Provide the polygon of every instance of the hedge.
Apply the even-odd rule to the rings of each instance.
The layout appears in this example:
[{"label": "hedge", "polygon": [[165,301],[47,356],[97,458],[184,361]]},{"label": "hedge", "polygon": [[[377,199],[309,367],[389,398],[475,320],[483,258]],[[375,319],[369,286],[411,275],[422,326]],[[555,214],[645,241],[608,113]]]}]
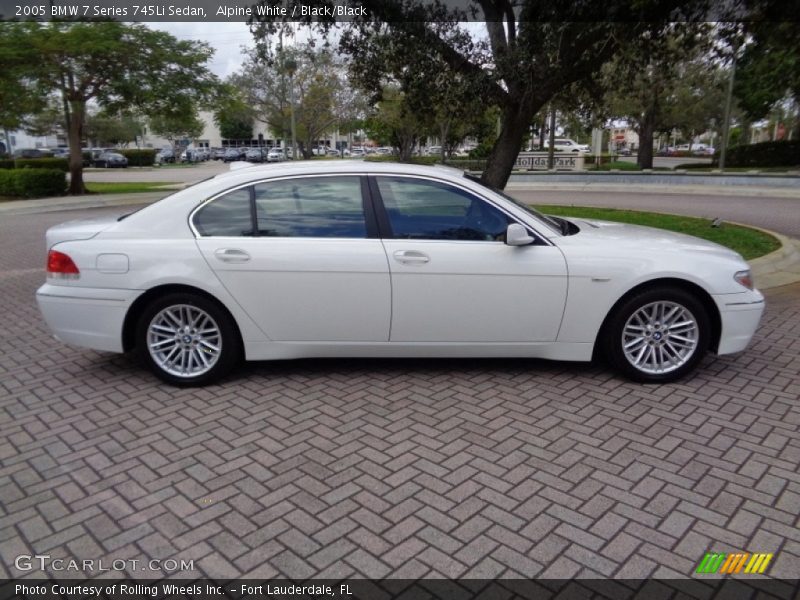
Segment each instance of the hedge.
[{"label": "hedge", "polygon": [[[409,164],[430,165],[434,165],[441,161],[439,156],[412,156]],[[368,155],[363,159],[368,162],[400,162],[398,157],[393,155]]]},{"label": "hedge", "polygon": [[487,161],[479,159],[449,159],[445,161],[445,165],[469,171],[484,171]]},{"label": "hedge", "polygon": [[60,170],[64,172],[69,171],[69,163],[67,159],[63,158],[35,158],[33,159],[17,159],[14,161],[16,169],[23,169],[28,168],[37,169]]},{"label": "hedge", "polygon": [[0,169],[13,169],[14,167],[14,160],[12,159],[0,159]]},{"label": "hedge", "polygon": [[66,190],[66,175],[64,171],[57,169],[44,169],[36,168],[29,169],[0,170],[0,196],[9,196],[30,198],[37,197],[59,196],[64,194]]},{"label": "hedge", "polygon": [[[755,144],[732,147],[728,149],[726,157],[726,167],[765,167],[796,166],[800,165],[800,140],[787,141],[765,142]],[[715,156],[714,165],[718,164],[718,156]]]},{"label": "hedge", "polygon": [[155,162],[155,158],[158,150],[152,149],[120,149],[122,150],[114,150],[127,158],[129,166],[153,166]]}]

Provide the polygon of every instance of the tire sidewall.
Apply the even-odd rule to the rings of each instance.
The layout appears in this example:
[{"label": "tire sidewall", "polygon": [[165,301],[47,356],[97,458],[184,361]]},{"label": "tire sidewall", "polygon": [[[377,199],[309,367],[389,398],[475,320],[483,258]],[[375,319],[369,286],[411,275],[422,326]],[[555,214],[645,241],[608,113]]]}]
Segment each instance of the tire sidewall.
[{"label": "tire sidewall", "polygon": [[[141,361],[159,378],[169,384],[181,387],[201,386],[214,382],[228,373],[239,363],[241,356],[241,343],[237,328],[233,320],[227,312],[215,302],[197,294],[177,292],[168,294],[153,300],[144,308],[137,321],[135,333],[136,352]],[[192,377],[179,377],[166,372],[156,363],[148,350],[147,339],[149,326],[155,315],[168,307],[181,304],[193,306],[204,311],[214,320],[220,331],[222,347],[222,351],[215,365],[205,373]]]},{"label": "tire sidewall", "polygon": [[[637,293],[629,298],[616,308],[604,330],[603,348],[605,354],[616,369],[632,380],[647,383],[665,383],[679,380],[694,370],[703,358],[710,344],[711,328],[708,313],[702,302],[692,293],[679,288],[659,287]],[[642,372],[632,365],[625,356],[622,346],[622,335],[624,326],[633,313],[648,304],[660,301],[674,302],[683,306],[691,312],[698,324],[698,344],[693,354],[688,361],[676,369],[667,373],[653,374]]]}]

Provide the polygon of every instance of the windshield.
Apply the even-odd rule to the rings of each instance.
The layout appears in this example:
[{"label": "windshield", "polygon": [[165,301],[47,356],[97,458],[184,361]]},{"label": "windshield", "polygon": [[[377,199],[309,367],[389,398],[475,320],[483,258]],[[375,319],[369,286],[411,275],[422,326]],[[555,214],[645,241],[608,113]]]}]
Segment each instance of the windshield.
[{"label": "windshield", "polygon": [[529,205],[519,201],[509,195],[503,191],[488,185],[475,176],[465,172],[464,177],[501,196],[540,221],[555,231],[564,234],[564,227],[555,219],[541,213]]}]

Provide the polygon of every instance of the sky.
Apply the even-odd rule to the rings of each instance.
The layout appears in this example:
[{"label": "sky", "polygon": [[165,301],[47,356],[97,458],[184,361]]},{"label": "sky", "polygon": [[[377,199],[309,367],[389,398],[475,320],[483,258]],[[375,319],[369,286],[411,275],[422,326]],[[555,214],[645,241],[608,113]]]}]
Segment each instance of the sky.
[{"label": "sky", "polygon": [[166,31],[181,40],[195,40],[207,42],[215,51],[209,66],[212,72],[223,79],[238,70],[243,60],[241,46],[253,47],[253,39],[246,22],[152,22],[145,24],[154,29]]}]

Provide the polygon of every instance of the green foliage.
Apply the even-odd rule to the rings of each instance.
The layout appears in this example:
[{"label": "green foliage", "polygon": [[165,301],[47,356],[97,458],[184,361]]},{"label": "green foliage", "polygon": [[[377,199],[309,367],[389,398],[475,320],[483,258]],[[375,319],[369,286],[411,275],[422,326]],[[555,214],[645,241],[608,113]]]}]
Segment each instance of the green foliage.
[{"label": "green foliage", "polygon": [[216,105],[213,118],[220,131],[221,138],[231,140],[253,140],[254,116],[253,108],[242,98],[241,91],[234,85],[226,84]]},{"label": "green foliage", "polygon": [[767,142],[734,147],[729,149],[726,158],[726,167],[768,167],[791,166],[800,166],[800,140],[787,141]]},{"label": "green foliage", "polygon": [[15,168],[15,161],[12,159],[2,158],[4,159],[0,159],[0,169],[11,169]]},{"label": "green foliage", "polygon": [[795,102],[800,101],[800,52],[798,52],[798,39],[800,39],[800,24],[795,20],[784,20],[777,22],[770,19],[762,21],[750,23],[748,33],[751,39],[738,62],[734,84],[734,93],[740,106],[750,120],[757,120],[767,115],[775,104],[787,97],[794,98]]},{"label": "green foliage", "polygon": [[174,145],[177,140],[184,139],[193,140],[202,135],[205,126],[203,122],[199,117],[197,113],[197,108],[192,104],[184,103],[184,110],[179,113],[175,113],[171,112],[156,114],[150,117],[150,128],[156,134],[166,139]]},{"label": "green foliage", "polygon": [[122,149],[117,151],[128,159],[128,166],[152,166],[155,162],[155,158],[157,151],[154,149]]},{"label": "green foliage", "polygon": [[[180,41],[168,33],[152,29],[142,24],[131,24],[113,21],[66,22],[56,21],[45,23],[27,21],[4,23],[0,35],[0,63],[4,65],[0,88],[4,88],[4,80],[10,79],[14,90],[37,89],[67,99],[64,120],[68,125],[68,141],[73,152],[80,146],[87,104],[96,104],[112,114],[121,111],[136,110],[163,115],[172,115],[185,111],[185,103],[175,101],[176,96],[203,100],[211,96],[217,84],[216,78],[205,65],[213,52],[207,44],[191,40]],[[84,193],[82,168],[77,166],[71,170],[70,187],[72,193]],[[6,76],[6,61],[9,57],[13,59],[13,77]]]},{"label": "green foliage", "polygon": [[66,189],[66,175],[64,171],[53,169],[14,169],[12,170],[0,170],[0,196],[31,198],[63,195]]},{"label": "green foliage", "polygon": [[31,159],[16,159],[14,162],[17,169],[31,168],[38,169],[57,169],[65,172],[69,172],[69,167],[68,160],[64,158],[35,158]]},{"label": "green foliage", "polygon": [[475,171],[482,172],[486,167],[487,160],[459,159],[447,159],[444,164],[467,171]]},{"label": "green foliage", "polygon": [[412,156],[406,161],[402,161],[396,156],[389,156],[383,155],[379,156],[375,155],[370,155],[364,158],[364,161],[369,162],[406,162],[412,164],[431,166],[440,162],[440,158],[437,156]]},{"label": "green foliage", "polygon": [[366,129],[369,136],[380,143],[398,148],[400,162],[411,162],[412,153],[419,140],[425,134],[425,125],[419,114],[410,106],[408,97],[398,86],[387,86],[383,91],[381,99],[377,104],[376,112],[367,119]]},{"label": "green foliage", "polygon": [[84,132],[87,138],[93,140],[96,146],[102,147],[128,143],[135,140],[137,136],[142,134],[144,126],[140,120],[130,115],[113,115],[105,113],[100,113],[87,116]]}]

